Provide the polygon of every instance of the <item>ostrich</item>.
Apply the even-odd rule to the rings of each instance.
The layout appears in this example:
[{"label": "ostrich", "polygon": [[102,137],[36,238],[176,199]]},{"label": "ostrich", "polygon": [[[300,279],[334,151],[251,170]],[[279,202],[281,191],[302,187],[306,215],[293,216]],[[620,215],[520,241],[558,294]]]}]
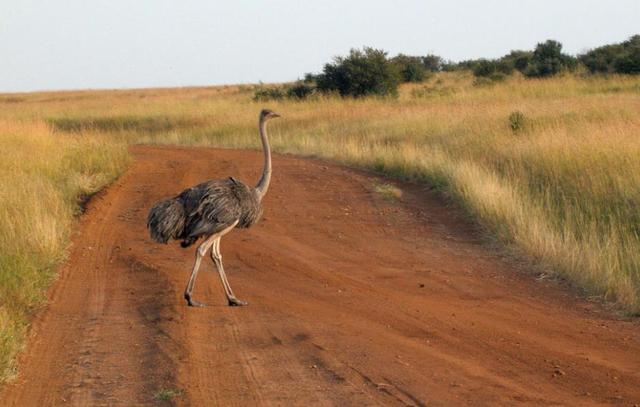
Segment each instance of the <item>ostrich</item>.
[{"label": "ostrich", "polygon": [[202,236],[204,240],[197,249],[194,265],[184,293],[184,297],[189,306],[201,306],[205,305],[192,299],[192,294],[201,260],[211,248],[211,257],[219,273],[229,306],[247,306],[247,302],[239,300],[232,291],[223,268],[220,246],[220,239],[234,228],[248,228],[257,222],[262,214],[261,202],[268,189],[271,176],[271,154],[266,129],[267,120],[281,116],[270,110],[264,108],[259,115],[259,130],[264,153],[264,166],[262,175],[256,187],[252,188],[231,177],[221,180],[210,180],[187,189],[173,198],[158,202],[149,212],[147,224],[152,239],[159,243],[167,243],[169,239],[182,240],[181,245],[184,249],[196,242]]}]

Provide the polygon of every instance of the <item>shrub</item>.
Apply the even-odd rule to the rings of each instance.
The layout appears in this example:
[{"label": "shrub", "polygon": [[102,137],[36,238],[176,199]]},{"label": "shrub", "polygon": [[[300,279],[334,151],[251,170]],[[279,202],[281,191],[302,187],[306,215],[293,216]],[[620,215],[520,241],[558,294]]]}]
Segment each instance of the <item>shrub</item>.
[{"label": "shrub", "polygon": [[402,78],[404,82],[422,82],[425,78],[425,72],[423,68],[419,65],[410,64],[404,67],[401,72]]},{"label": "shrub", "polygon": [[296,99],[298,100],[305,99],[315,93],[316,87],[312,84],[299,81],[292,85],[287,85],[279,87],[265,87],[261,86],[256,89],[253,98],[254,101],[265,101],[282,100],[286,98],[291,99]]},{"label": "shrub", "polygon": [[513,132],[516,133],[520,131],[524,128],[525,122],[525,117],[523,113],[519,111],[515,111],[510,114],[508,118],[509,124],[510,127]]},{"label": "shrub", "polygon": [[388,60],[386,51],[366,47],[362,50],[352,49],[347,57],[336,57],[333,62],[325,65],[322,74],[318,75],[317,80],[318,90],[326,92],[337,91],[342,96],[348,96],[359,97],[371,95],[387,96],[386,95],[397,95],[397,89],[400,79],[400,75],[395,65]]},{"label": "shrub", "polygon": [[508,60],[505,60],[507,61],[501,59],[497,61],[496,70],[497,68],[497,73],[507,76],[512,74],[514,70],[514,66],[512,62]]},{"label": "shrub", "polygon": [[614,63],[619,55],[623,53],[623,48],[619,43],[614,45],[609,45],[597,48],[579,57],[580,60],[591,73],[613,73],[615,70]]},{"label": "shrub", "polygon": [[525,73],[531,61],[533,56],[533,52],[529,51],[517,50],[512,50],[510,53],[501,58],[501,61],[512,66],[516,70],[522,73]]},{"label": "shrub", "polygon": [[616,58],[614,66],[617,73],[630,74],[640,74],[640,46],[625,55],[620,57]]},{"label": "shrub", "polygon": [[461,61],[457,63],[454,63],[452,69],[450,69],[454,71],[461,70],[469,70],[474,71],[479,64],[482,64],[480,63],[486,59],[479,59],[477,60],[467,60]]},{"label": "shrub", "polygon": [[475,65],[473,72],[476,77],[482,77],[489,78],[495,80],[503,80],[505,77],[513,72],[513,66],[507,62],[500,60],[483,60],[478,61]]},{"label": "shrub", "polygon": [[496,71],[496,65],[494,61],[486,60],[480,60],[473,69],[473,72],[476,77],[488,77]]},{"label": "shrub", "polygon": [[306,83],[316,83],[317,81],[318,75],[311,73],[305,73],[304,76],[303,82]]},{"label": "shrub", "polygon": [[255,92],[253,98],[254,101],[260,101],[281,100],[285,98],[285,92],[280,88],[273,88],[259,87]]},{"label": "shrub", "polygon": [[570,56],[562,53],[562,44],[554,40],[548,40],[537,45],[527,69],[525,75],[529,77],[547,77],[555,75],[565,70],[576,68],[577,60]]},{"label": "shrub", "polygon": [[427,72],[440,72],[443,68],[444,62],[442,58],[436,55],[428,54],[422,58],[422,64],[424,68]]},{"label": "shrub", "polygon": [[391,60],[400,74],[403,82],[422,82],[425,77],[425,69],[420,57],[409,56],[400,54]]},{"label": "shrub", "polygon": [[584,64],[591,73],[609,73],[640,74],[640,35],[635,35],[625,42],[618,44],[611,44],[596,48],[579,57],[580,61]]},{"label": "shrub", "polygon": [[299,82],[288,88],[286,94],[288,98],[293,99],[304,99],[312,95],[316,90],[315,86],[309,84],[304,82]]},{"label": "shrub", "polygon": [[445,72],[452,72],[458,70],[458,64],[452,61],[445,61],[447,62],[443,62],[441,66],[441,70]]}]

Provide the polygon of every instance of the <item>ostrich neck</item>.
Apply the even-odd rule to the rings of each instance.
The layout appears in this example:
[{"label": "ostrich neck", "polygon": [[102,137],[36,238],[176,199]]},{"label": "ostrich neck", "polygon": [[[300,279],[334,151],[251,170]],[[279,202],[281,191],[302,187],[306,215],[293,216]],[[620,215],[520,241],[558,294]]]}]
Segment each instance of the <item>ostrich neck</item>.
[{"label": "ostrich neck", "polygon": [[268,189],[271,177],[271,155],[269,142],[267,137],[266,126],[266,120],[262,119],[259,124],[259,130],[263,147],[264,157],[264,166],[262,175],[255,189],[258,199],[261,201]]}]

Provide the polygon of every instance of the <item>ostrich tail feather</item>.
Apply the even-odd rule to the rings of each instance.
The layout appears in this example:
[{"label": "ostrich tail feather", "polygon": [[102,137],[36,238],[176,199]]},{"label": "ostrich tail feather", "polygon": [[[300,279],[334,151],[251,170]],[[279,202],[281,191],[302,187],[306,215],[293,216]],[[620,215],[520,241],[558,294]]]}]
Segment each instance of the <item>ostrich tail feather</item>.
[{"label": "ostrich tail feather", "polygon": [[185,226],[186,216],[184,207],[179,200],[173,198],[158,203],[150,210],[147,221],[147,226],[153,240],[159,243],[167,243],[169,239],[177,239],[182,233]]}]

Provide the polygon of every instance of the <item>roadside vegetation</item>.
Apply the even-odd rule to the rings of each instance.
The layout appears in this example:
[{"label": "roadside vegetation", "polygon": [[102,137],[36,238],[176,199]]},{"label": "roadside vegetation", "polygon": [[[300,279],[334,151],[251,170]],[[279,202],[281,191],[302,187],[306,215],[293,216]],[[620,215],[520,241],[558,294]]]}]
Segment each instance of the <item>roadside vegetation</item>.
[{"label": "roadside vegetation", "polygon": [[80,213],[82,200],[94,193],[113,180],[125,169],[128,158],[125,145],[101,138],[84,135],[67,135],[55,132],[42,121],[25,122],[2,117],[0,122],[0,202],[0,380],[13,376],[12,359],[21,348],[26,332],[29,317],[44,301],[43,291],[54,276],[55,266],[62,260],[73,224],[74,215]]},{"label": "roadside vegetation", "polygon": [[[532,260],[552,275],[563,277],[590,296],[613,302],[632,315],[640,313],[640,101],[640,77],[610,69],[633,66],[635,45],[616,47],[625,63],[610,62],[606,74],[591,74],[583,58],[565,56],[559,43],[546,41],[531,51],[514,51],[497,61],[451,63],[434,56],[416,57],[401,55],[390,59],[383,51],[366,48],[330,62],[320,74],[309,74],[297,83],[281,85],[250,85],[195,88],[41,93],[0,95],[0,146],[4,160],[0,165],[3,188],[0,197],[0,381],[11,375],[11,360],[21,345],[29,316],[43,301],[43,291],[62,257],[82,198],[100,189],[123,172],[127,162],[127,143],[175,144],[260,149],[256,126],[257,112],[266,105],[285,117],[271,126],[271,143],[277,152],[325,158],[387,174],[393,178],[424,183],[443,192],[464,207],[492,236],[515,254]],[[393,195],[397,192],[383,186],[376,189],[382,194]],[[367,74],[342,84],[356,72]],[[530,74],[552,70],[553,75]],[[372,75],[367,66],[379,67]]]}]

